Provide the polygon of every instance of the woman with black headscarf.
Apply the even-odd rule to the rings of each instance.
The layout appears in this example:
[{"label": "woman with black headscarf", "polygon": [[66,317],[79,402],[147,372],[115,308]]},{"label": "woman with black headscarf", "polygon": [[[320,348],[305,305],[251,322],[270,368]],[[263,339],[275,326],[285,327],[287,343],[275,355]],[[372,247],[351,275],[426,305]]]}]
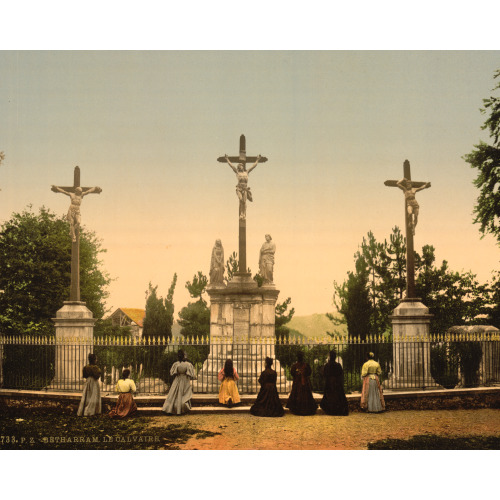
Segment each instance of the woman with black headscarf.
[{"label": "woman with black headscarf", "polygon": [[258,381],[261,387],[255,403],[251,408],[250,411],[252,415],[262,417],[282,417],[284,414],[284,410],[280,401],[276,386],[277,375],[276,371],[272,369],[273,359],[266,356],[265,361],[265,369],[261,374]]},{"label": "woman with black headscarf", "polygon": [[344,416],[348,415],[348,405],[344,390],[343,377],[343,370],[341,364],[335,361],[336,355],[335,349],[330,352],[329,361],[325,364],[323,372],[325,381],[323,398],[320,403],[320,407],[329,415],[337,415]]}]

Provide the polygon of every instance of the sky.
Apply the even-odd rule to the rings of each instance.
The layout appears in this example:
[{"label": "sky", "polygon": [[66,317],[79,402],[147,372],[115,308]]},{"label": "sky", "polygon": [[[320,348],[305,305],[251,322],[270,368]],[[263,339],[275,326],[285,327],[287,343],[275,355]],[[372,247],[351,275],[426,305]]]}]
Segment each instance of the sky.
[{"label": "sky", "polygon": [[0,151],[5,151],[5,161],[0,167],[0,224],[31,204],[35,212],[41,205],[60,215],[67,213],[69,198],[51,191],[51,185],[72,185],[74,166],[81,166],[81,185],[102,187],[102,194],[85,196],[82,205],[82,223],[102,240],[104,269],[114,278],[106,305],[112,313],[117,307],[144,307],[148,282],[158,286],[158,294],[165,297],[175,272],[179,276],[174,296],[175,314],[191,300],[184,284],[200,270],[208,275],[212,248],[216,239],[221,239],[226,258],[238,248],[238,202],[235,191],[236,178],[230,167],[215,160],[221,155],[237,155],[241,133],[246,135],[247,155],[265,155],[269,160],[251,172],[249,181],[254,201],[247,206],[247,263],[253,273],[258,271],[259,250],[268,232],[276,245],[274,280],[282,301],[290,296],[297,316],[332,311],[333,281],[342,282],[354,265],[353,255],[369,230],[380,240],[388,238],[394,226],[404,226],[403,192],[384,186],[384,180],[402,178],[404,160],[410,160],[413,181],[431,181],[432,187],[417,194],[420,210],[414,248],[433,244],[439,264],[445,258],[453,271],[472,271],[483,282],[499,267],[499,249],[491,235],[482,239],[472,214],[478,192],[473,183],[476,173],[462,158],[481,140],[489,141],[479,108],[494,86],[493,74],[500,66],[500,51],[14,51],[0,51]]}]

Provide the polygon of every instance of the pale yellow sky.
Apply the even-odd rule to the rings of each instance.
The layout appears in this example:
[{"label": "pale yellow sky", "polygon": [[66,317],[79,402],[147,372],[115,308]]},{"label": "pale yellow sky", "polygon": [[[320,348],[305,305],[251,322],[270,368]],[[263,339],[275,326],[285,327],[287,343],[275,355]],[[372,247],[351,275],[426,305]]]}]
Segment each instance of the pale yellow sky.
[{"label": "pale yellow sky", "polygon": [[498,267],[499,251],[492,237],[480,238],[478,227],[472,224],[472,212],[477,192],[472,184],[475,174],[461,158],[486,134],[479,129],[484,120],[478,109],[494,84],[492,76],[500,61],[499,52],[159,52],[0,52],[0,101],[3,119],[0,125],[0,149],[6,152],[6,160],[0,171],[0,221],[30,204],[36,209],[42,204],[59,214],[67,212],[68,198],[50,192],[50,185],[71,185],[74,165],[80,165],[82,185],[102,187],[102,195],[85,197],[82,207],[83,224],[103,239],[105,269],[116,279],[111,286],[108,307],[144,307],[148,281],[159,286],[159,293],[165,296],[175,271],[179,276],[174,298],[177,313],[190,300],[184,285],[199,269],[208,275],[212,245],[220,237],[227,257],[238,248],[238,204],[234,188],[237,180],[229,167],[216,161],[217,156],[237,154],[240,134],[246,134],[248,155],[262,154],[270,159],[249,174],[254,200],[247,209],[247,264],[256,273],[258,254],[267,232],[276,243],[275,281],[282,300],[290,296],[297,315],[332,311],[333,280],[342,281],[353,265],[353,254],[370,229],[380,241],[388,237],[394,225],[403,226],[403,195],[399,190],[383,186],[386,179],[401,179],[404,159],[410,160],[413,180],[432,181],[432,188],[416,195],[422,208],[415,240],[416,250],[429,243],[435,246],[438,260],[447,259],[453,271],[472,270],[483,281]]}]

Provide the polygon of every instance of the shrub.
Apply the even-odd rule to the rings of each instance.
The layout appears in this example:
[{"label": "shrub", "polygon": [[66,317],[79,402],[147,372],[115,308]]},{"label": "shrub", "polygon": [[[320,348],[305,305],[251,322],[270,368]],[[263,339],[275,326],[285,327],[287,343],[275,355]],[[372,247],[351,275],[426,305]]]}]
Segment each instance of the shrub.
[{"label": "shrub", "polygon": [[456,342],[455,348],[458,354],[460,370],[463,378],[463,383],[464,387],[477,387],[479,384],[479,369],[482,357],[482,347],[480,342],[476,341],[468,341],[466,342]]},{"label": "shrub", "polygon": [[452,389],[457,385],[459,380],[458,373],[458,359],[456,351],[453,347],[450,342],[442,342],[438,343],[432,343],[430,349],[431,374],[436,383],[447,389]]},{"label": "shrub", "polygon": [[3,350],[3,388],[39,390],[49,386],[55,374],[55,346],[32,345],[4,345]]}]

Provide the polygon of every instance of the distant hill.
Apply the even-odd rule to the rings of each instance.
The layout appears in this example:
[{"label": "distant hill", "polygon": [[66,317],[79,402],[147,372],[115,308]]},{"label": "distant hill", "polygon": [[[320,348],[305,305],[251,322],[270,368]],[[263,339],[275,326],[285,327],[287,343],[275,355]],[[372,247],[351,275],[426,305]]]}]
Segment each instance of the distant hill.
[{"label": "distant hill", "polygon": [[[326,331],[343,335],[347,335],[347,330],[346,325],[335,326],[326,316],[326,314],[320,314],[316,313],[308,316],[299,316],[293,317],[291,321],[286,324],[287,327],[298,332],[304,336],[309,338],[314,337],[322,337],[326,336]],[[340,316],[336,313],[334,313],[335,316]]]}]

